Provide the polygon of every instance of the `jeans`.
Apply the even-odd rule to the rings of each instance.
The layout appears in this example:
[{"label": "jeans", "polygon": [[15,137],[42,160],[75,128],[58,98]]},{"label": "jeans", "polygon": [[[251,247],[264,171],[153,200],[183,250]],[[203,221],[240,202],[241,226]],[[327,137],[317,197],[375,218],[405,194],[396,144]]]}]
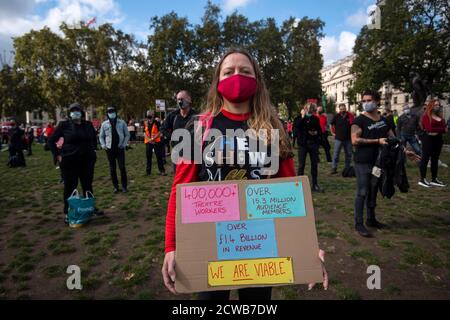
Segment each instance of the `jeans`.
[{"label": "jeans", "polygon": [[376,221],[375,214],[376,200],[378,188],[372,187],[372,179],[376,179],[372,174],[373,165],[369,163],[355,163],[354,167],[357,181],[357,189],[355,201],[354,215],[355,221],[355,226],[359,225],[363,225],[363,216],[364,206],[368,207],[367,208],[367,221]]},{"label": "jeans", "polygon": [[319,155],[318,157],[319,144],[315,142],[306,142],[308,144],[299,146],[298,154],[299,158],[299,162],[298,175],[303,177],[305,171],[306,161],[307,154],[309,153],[311,164],[311,171],[313,186],[318,185],[318,169]]},{"label": "jeans", "polygon": [[421,178],[424,179],[426,178],[427,168],[429,160],[431,159],[431,166],[432,180],[436,179],[438,174],[438,168],[439,158],[442,150],[443,142],[442,133],[436,136],[432,136],[425,134],[422,139],[423,146],[423,153],[420,165],[420,170]]},{"label": "jeans", "polygon": [[408,135],[402,134],[401,136],[401,140],[404,146],[406,147],[407,143],[409,143],[417,155],[422,156],[422,151],[417,139],[415,135]]},{"label": "jeans", "polygon": [[118,164],[121,175],[121,180],[122,186],[123,188],[127,188],[127,175],[125,165],[125,149],[118,149],[116,150],[106,150],[107,155],[109,163],[111,179],[114,187],[118,190],[118,179],[116,169],[116,159]]},{"label": "jeans", "polygon": [[349,168],[351,165],[353,149],[352,148],[352,144],[350,140],[345,140],[341,141],[342,140],[335,140],[335,145],[333,159],[332,168],[336,170],[338,166],[341,149],[342,147],[344,148],[345,156],[345,168]]},{"label": "jeans", "polygon": [[[239,300],[245,300],[249,301],[254,300],[271,300],[272,287],[262,287],[260,288],[246,288],[238,290]],[[207,292],[199,292],[198,296],[200,300],[213,300],[217,301],[224,300],[229,300],[230,296],[230,291],[211,291]]]}]

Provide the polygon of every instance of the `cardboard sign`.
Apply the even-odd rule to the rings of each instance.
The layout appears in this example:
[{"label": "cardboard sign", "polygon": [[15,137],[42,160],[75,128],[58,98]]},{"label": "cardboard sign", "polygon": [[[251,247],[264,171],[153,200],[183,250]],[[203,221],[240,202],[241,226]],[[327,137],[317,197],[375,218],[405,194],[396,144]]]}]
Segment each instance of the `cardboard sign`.
[{"label": "cardboard sign", "polygon": [[237,184],[228,184],[224,185],[215,185],[189,186],[183,187],[181,191],[181,201],[182,223],[186,224],[197,223],[201,223],[240,220],[239,209],[239,200]]},{"label": "cardboard sign", "polygon": [[[315,225],[313,204],[308,177],[294,177],[267,180],[204,182],[177,185],[176,249],[176,275],[175,288],[180,293],[187,293],[220,290],[228,290],[251,287],[277,286],[291,284],[319,283],[323,281],[322,266],[317,254],[319,250]],[[206,207],[209,210],[198,210]]]},{"label": "cardboard sign", "polygon": [[292,284],[294,281],[292,263],[291,258],[272,258],[270,259],[258,259],[250,260],[228,261],[212,262],[208,264],[208,283],[211,287],[241,285],[253,285],[257,284],[261,285],[282,284]]},{"label": "cardboard sign", "polygon": [[304,202],[303,188],[302,183],[297,181],[298,182],[291,182],[272,184],[250,184],[245,187],[246,195],[246,206],[248,219],[286,218],[289,217],[304,217],[306,213]]},{"label": "cardboard sign", "polygon": [[275,234],[275,226],[273,220],[257,220],[253,221],[247,220],[248,221],[230,222],[220,222],[216,224],[216,235],[218,260],[231,260],[256,258],[277,257],[278,255],[277,244]]}]

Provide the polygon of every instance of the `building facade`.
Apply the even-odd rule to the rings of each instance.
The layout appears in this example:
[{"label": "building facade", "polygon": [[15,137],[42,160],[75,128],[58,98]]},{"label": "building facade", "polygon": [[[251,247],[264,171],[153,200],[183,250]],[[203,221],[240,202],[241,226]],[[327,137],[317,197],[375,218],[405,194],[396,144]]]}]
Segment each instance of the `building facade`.
[{"label": "building facade", "polygon": [[[351,69],[355,56],[351,55],[326,66],[321,70],[322,80],[322,91],[327,97],[332,99],[336,104],[336,109],[341,102],[346,104],[350,111],[356,112],[359,105],[355,104],[350,105],[348,100],[347,93],[352,86],[355,80],[355,76],[351,73]],[[381,104],[384,109],[396,110],[400,115],[402,112],[402,107],[406,104],[413,105],[413,100],[410,94],[406,93],[394,88],[391,84],[385,83],[379,90],[381,97]],[[450,116],[450,94],[447,94],[445,99],[441,101],[444,107],[444,116],[447,120]],[[358,102],[361,98],[359,93],[356,98]]]}]

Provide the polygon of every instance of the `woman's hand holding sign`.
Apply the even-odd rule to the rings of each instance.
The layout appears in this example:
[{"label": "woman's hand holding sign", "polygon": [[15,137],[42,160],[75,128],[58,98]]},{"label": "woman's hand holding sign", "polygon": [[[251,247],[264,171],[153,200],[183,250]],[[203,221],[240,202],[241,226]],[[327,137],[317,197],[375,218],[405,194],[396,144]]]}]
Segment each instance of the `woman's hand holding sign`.
[{"label": "woman's hand holding sign", "polygon": [[[319,250],[319,259],[321,260],[323,273],[323,285],[325,291],[326,289],[327,291],[329,282],[328,279],[328,274],[325,268],[325,251],[321,250]],[[312,283],[308,285],[308,290],[312,290],[314,288],[315,284],[316,283]]]},{"label": "woman's hand holding sign", "polygon": [[162,272],[164,283],[167,289],[174,294],[178,294],[177,293],[175,289],[175,280],[176,276],[175,267],[175,251],[173,251],[165,254],[164,262],[163,263]]}]

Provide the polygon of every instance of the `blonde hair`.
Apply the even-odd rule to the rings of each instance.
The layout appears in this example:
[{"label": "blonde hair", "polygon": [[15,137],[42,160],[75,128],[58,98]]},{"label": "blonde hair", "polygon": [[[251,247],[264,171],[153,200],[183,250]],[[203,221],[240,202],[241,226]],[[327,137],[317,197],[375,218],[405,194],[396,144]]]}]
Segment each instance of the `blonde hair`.
[{"label": "blonde hair", "polygon": [[234,48],[227,51],[221,58],[214,72],[212,83],[209,90],[205,107],[204,112],[212,117],[218,116],[224,104],[223,98],[219,93],[217,89],[220,77],[221,68],[224,61],[229,55],[236,53],[243,54],[248,58],[252,65],[254,70],[257,83],[257,90],[250,102],[250,116],[247,122],[249,128],[254,130],[258,133],[260,129],[267,130],[268,135],[267,143],[270,143],[271,138],[270,133],[272,129],[278,129],[280,139],[279,152],[282,159],[292,156],[292,147],[284,127],[278,117],[275,109],[270,100],[270,96],[264,81],[261,71],[257,62],[246,50],[238,48]]}]

